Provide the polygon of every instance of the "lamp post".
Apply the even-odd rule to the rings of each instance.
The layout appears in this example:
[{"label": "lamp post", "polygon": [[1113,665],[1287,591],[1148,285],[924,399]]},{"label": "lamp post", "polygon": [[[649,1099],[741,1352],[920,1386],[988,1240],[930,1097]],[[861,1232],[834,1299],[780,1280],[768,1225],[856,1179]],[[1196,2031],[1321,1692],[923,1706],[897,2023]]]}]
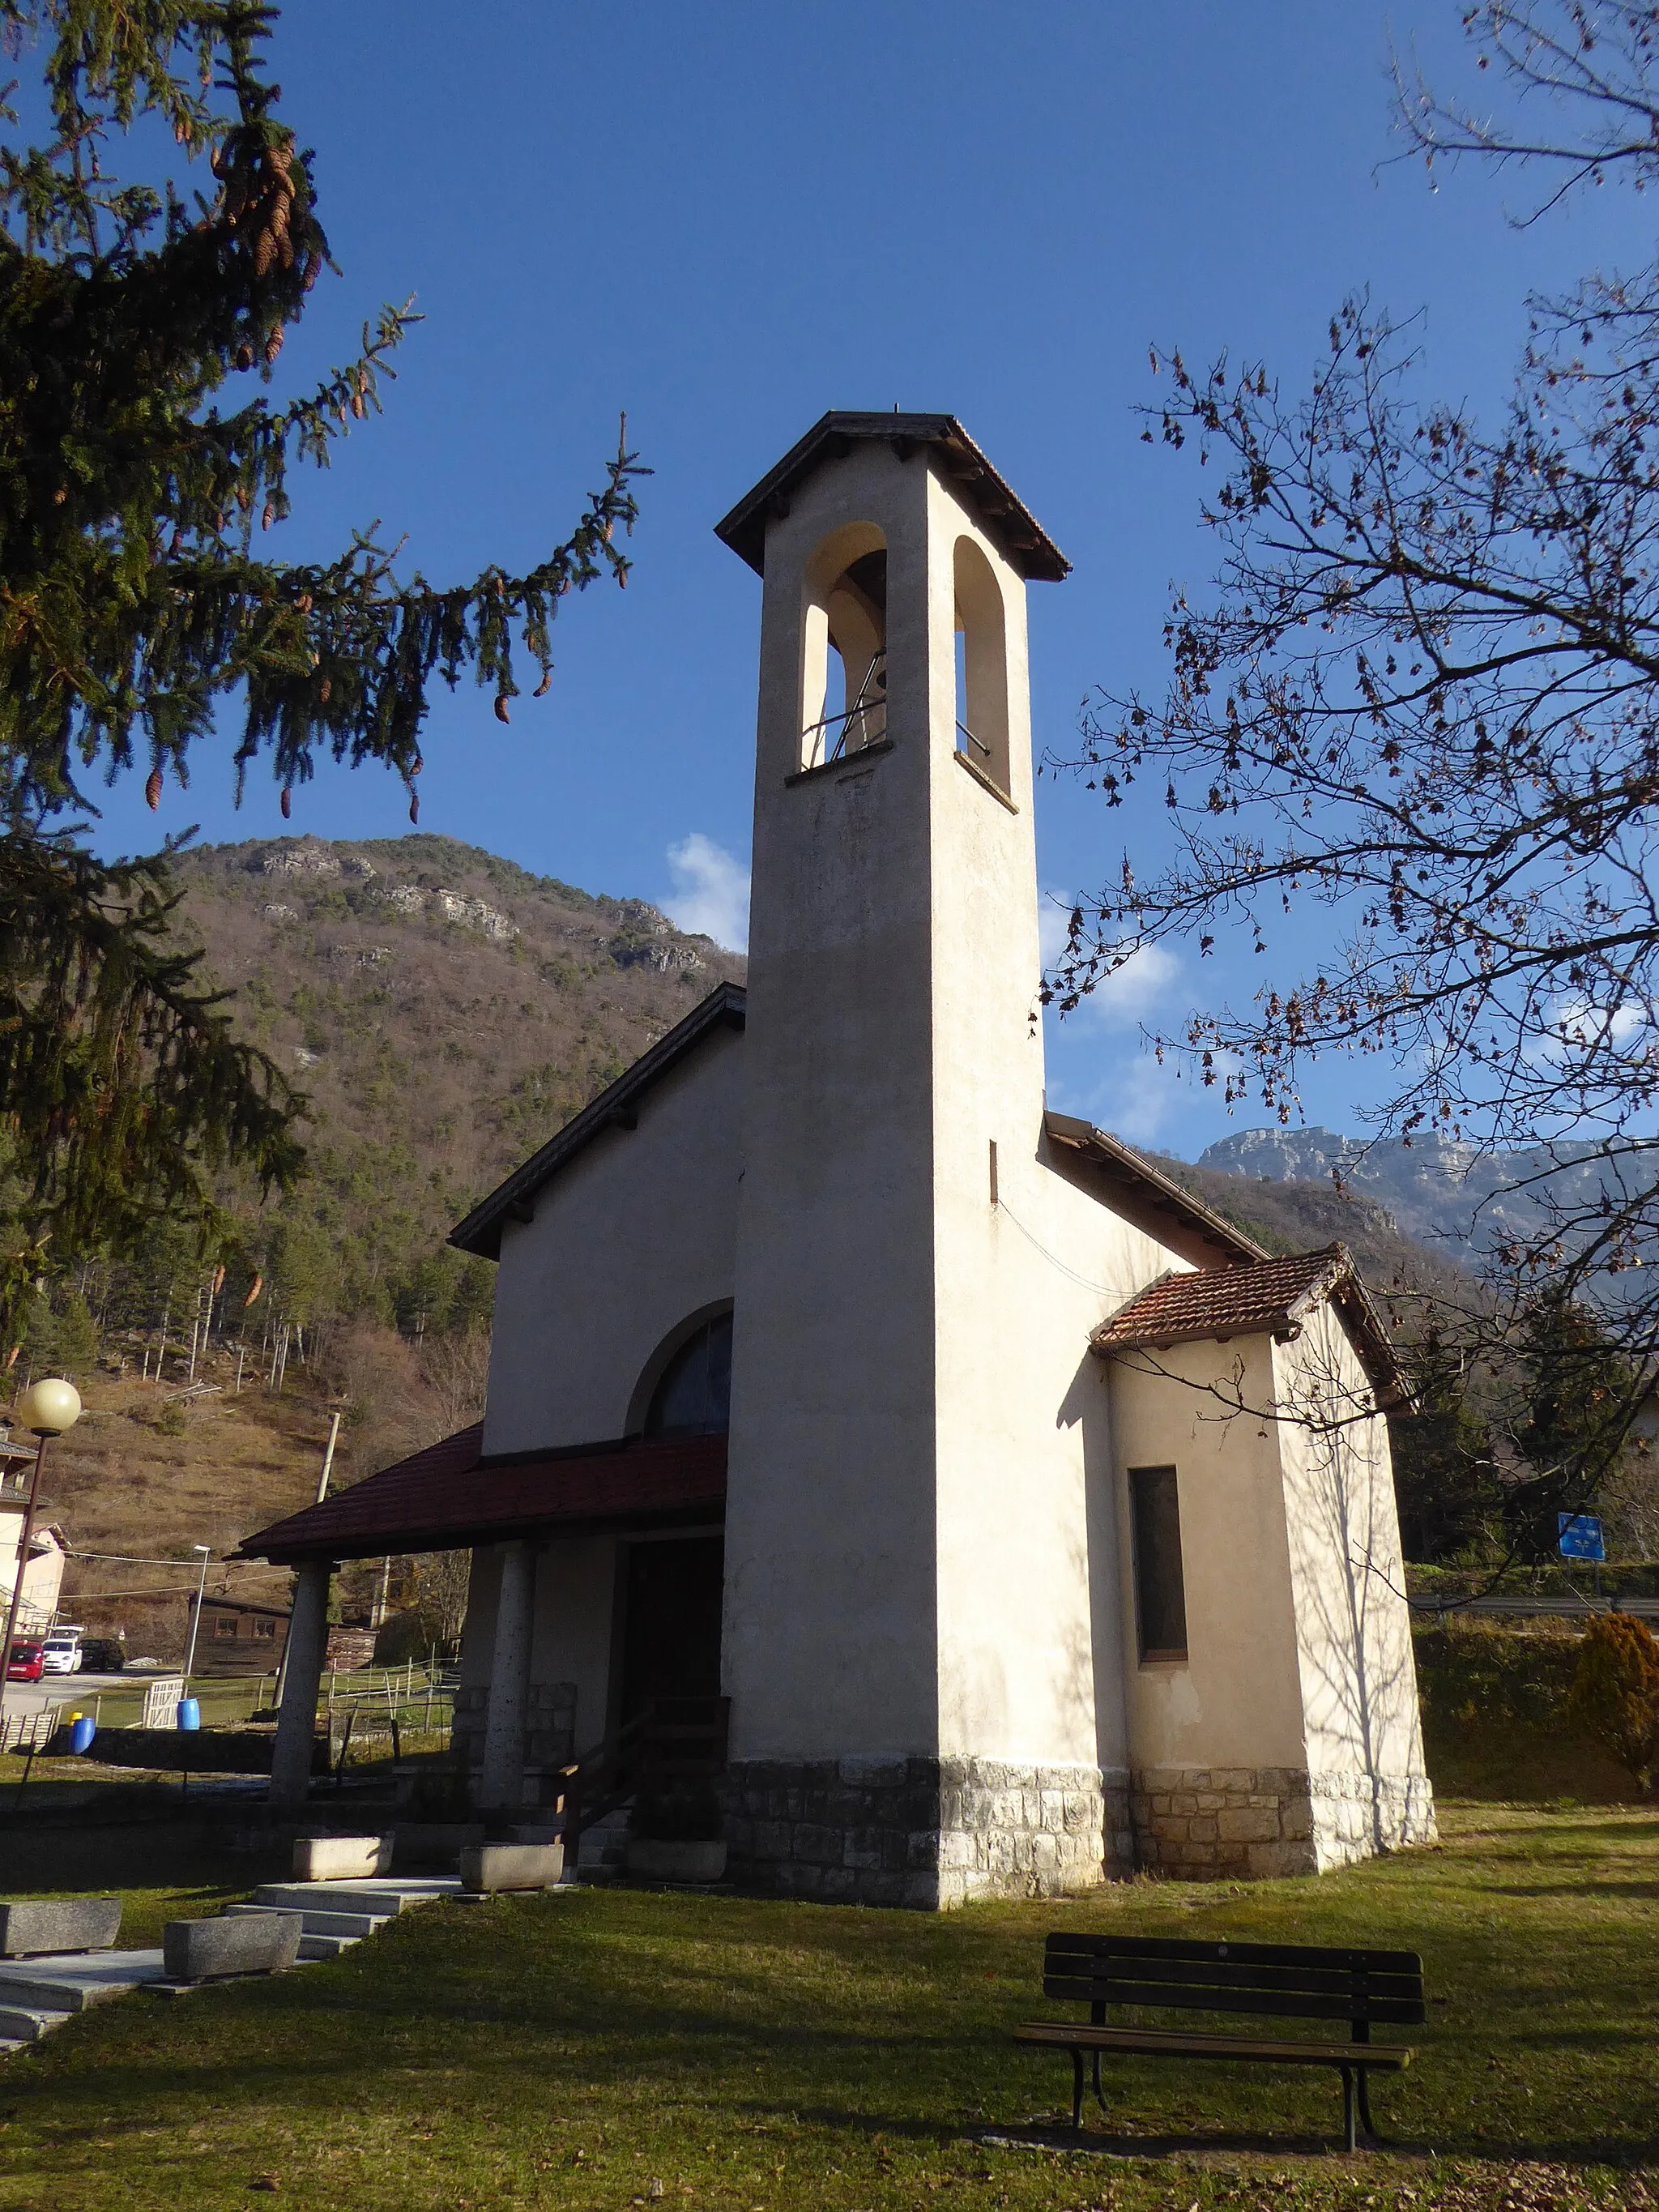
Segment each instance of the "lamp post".
[{"label": "lamp post", "polygon": [[211,1554],[210,1547],[198,1544],[191,1547],[192,1551],[201,1555],[201,1566],[197,1601],[192,1619],[184,1670],[184,1695],[188,1696],[199,1628],[201,1608],[204,1595],[205,1579]]},{"label": "lamp post", "polygon": [[78,1393],[69,1382],[56,1378],[41,1378],[27,1390],[15,1409],[15,1419],[38,1438],[38,1448],[24,1510],[3,1644],[5,1678],[0,1680],[0,1715],[3,1715],[5,1691],[33,1536],[40,1477],[47,1440],[66,1432],[80,1417],[82,1406]]}]

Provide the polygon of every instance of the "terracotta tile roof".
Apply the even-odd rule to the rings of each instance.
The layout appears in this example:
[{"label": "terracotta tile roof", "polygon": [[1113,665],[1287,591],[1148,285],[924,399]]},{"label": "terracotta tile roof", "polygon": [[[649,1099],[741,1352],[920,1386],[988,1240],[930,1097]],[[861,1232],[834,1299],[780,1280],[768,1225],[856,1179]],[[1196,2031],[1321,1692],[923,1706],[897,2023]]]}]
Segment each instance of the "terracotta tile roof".
[{"label": "terracotta tile roof", "polygon": [[1328,1298],[1334,1304],[1382,1403],[1397,1403],[1405,1394],[1405,1384],[1392,1344],[1346,1249],[1338,1243],[1316,1252],[1271,1258],[1249,1264],[1170,1274],[1137,1296],[1091,1334],[1092,1349],[1103,1355],[1136,1348],[1160,1348],[1187,1341],[1222,1341],[1249,1335],[1293,1336],[1309,1315]]},{"label": "terracotta tile roof", "polygon": [[727,1439],[723,1434],[623,1439],[554,1452],[484,1462],[479,1423],[246,1539],[235,1556],[285,1561],[319,1557],[338,1559],[470,1547],[537,1533],[717,1519],[724,1511]]}]

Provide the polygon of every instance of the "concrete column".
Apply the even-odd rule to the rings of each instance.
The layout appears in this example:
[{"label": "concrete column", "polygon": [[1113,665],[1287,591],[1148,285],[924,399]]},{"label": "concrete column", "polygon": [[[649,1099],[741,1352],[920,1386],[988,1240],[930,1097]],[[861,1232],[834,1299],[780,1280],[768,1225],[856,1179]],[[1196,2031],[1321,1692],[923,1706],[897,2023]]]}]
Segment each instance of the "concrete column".
[{"label": "concrete column", "polygon": [[504,1555],[492,1654],[479,1796],[480,1806],[489,1810],[521,1806],[523,1799],[523,1771],[537,1568],[537,1546],[526,1540],[508,1546]]},{"label": "concrete column", "polygon": [[272,1809],[284,1817],[303,1813],[309,1785],[318,1700],[325,1653],[330,1585],[335,1565],[325,1559],[303,1562],[297,1571],[292,1615],[286,1650],[283,1693],[276,1734],[269,1801]]}]

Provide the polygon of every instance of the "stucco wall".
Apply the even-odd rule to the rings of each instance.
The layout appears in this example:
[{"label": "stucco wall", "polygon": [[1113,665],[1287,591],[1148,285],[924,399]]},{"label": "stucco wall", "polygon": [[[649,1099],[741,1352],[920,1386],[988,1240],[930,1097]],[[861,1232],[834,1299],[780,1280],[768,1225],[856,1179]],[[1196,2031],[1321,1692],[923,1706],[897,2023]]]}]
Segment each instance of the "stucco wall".
[{"label": "stucco wall", "polygon": [[[1121,1638],[1127,1683],[1131,1764],[1135,1768],[1299,1768],[1304,1765],[1302,1705],[1278,1424],[1243,1412],[1230,1415],[1214,1386],[1236,1389],[1246,1407],[1267,1408],[1275,1384],[1267,1339],[1257,1337],[1226,1345],[1195,1344],[1110,1363],[1119,1466],[1115,1486],[1122,1565],[1117,1619],[1101,1626]],[[1188,1662],[1139,1662],[1131,1560],[1127,1468],[1174,1465],[1177,1474],[1188,1649]]]},{"label": "stucco wall", "polygon": [[1316,1776],[1375,1776],[1397,1783],[1420,1781],[1424,1769],[1418,1694],[1386,1421],[1376,1412],[1365,1374],[1337,1316],[1328,1306],[1311,1316],[1298,1339],[1273,1347],[1275,1394],[1281,1410],[1301,1417],[1279,1423],[1297,1645],[1309,1769]]},{"label": "stucco wall", "polygon": [[484,1437],[485,1453],[532,1450],[622,1436],[641,1374],[666,1336],[690,1314],[732,1297],[743,1036],[725,1030],[712,1034],[641,1101],[636,1128],[605,1132],[538,1195],[532,1223],[504,1226],[498,1270]]},{"label": "stucco wall", "polygon": [[[938,1738],[934,1606],[932,1158],[927,465],[872,444],[817,474],[768,532],[763,611],[748,1006],[744,1178],[739,1206],[732,1447],[728,1481],[725,1660],[736,1758],[766,1759],[932,1753]],[[790,783],[801,759],[802,659],[810,558],[830,532],[873,524],[886,540],[887,749]]]}]

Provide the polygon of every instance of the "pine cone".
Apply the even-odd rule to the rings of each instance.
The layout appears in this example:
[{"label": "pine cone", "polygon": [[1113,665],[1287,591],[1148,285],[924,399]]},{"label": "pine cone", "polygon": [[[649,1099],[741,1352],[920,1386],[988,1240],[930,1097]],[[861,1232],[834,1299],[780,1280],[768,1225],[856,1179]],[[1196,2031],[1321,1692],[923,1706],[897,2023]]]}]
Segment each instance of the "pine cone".
[{"label": "pine cone", "polygon": [[552,670],[550,664],[544,673],[541,680],[532,696],[538,698],[544,696],[550,688]]},{"label": "pine cone", "polygon": [[508,724],[510,720],[507,701],[509,696],[504,693],[497,696],[495,701],[494,711],[498,720],[504,724]]},{"label": "pine cone", "polygon": [[268,274],[276,252],[276,236],[270,228],[261,231],[254,249],[253,264],[256,278],[263,279]]},{"label": "pine cone", "polygon": [[319,695],[320,702],[325,704],[329,702],[331,693],[331,678],[325,676],[322,679],[319,688]]},{"label": "pine cone", "polygon": [[417,823],[419,817],[419,807],[420,804],[418,795],[411,793],[409,812],[409,818],[411,823]]},{"label": "pine cone", "polygon": [[292,806],[291,789],[286,787],[282,789],[280,799],[280,811],[284,820],[291,818]]},{"label": "pine cone", "polygon": [[261,522],[261,529],[269,530],[276,518],[276,511],[274,502],[267,501],[262,511]]},{"label": "pine cone", "polygon": [[256,1272],[249,1290],[242,1303],[245,1310],[258,1300],[263,1289],[263,1275]]},{"label": "pine cone", "polygon": [[163,780],[161,769],[159,764],[153,767],[145,784],[145,797],[149,811],[158,811],[162,792]]},{"label": "pine cone", "polygon": [[264,349],[264,360],[267,365],[273,363],[282,350],[284,342],[285,333],[283,325],[280,322],[275,325],[268,338]]}]

